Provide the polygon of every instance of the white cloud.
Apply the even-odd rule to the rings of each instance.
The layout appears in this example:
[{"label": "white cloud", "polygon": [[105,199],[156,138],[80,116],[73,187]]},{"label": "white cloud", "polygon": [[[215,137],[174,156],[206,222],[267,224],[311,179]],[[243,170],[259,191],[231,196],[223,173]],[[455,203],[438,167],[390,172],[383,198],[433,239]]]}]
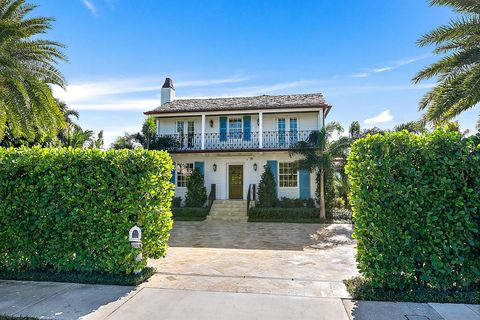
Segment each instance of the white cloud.
[{"label": "white cloud", "polygon": [[95,5],[89,0],[82,0],[82,2],[85,6],[94,16],[98,16],[97,10]]},{"label": "white cloud", "polygon": [[[76,83],[67,86],[66,91],[59,87],[54,87],[53,90],[56,97],[68,103],[86,102],[91,103],[96,103],[108,96],[136,93],[140,93],[155,92],[159,93],[163,84],[163,79],[152,77],[143,77],[145,78],[123,79],[117,79],[97,81],[92,82]],[[219,79],[191,80],[180,81],[177,83],[174,82],[174,86],[178,88],[195,87],[201,87],[242,82],[251,78],[245,76],[243,77],[230,77]]]},{"label": "white cloud", "polygon": [[368,77],[369,73],[365,72],[362,72],[354,74],[353,73],[352,77],[359,78],[363,78]]},{"label": "white cloud", "polygon": [[380,67],[376,68],[372,68],[362,72],[353,74],[352,77],[359,78],[364,78],[369,76],[370,74],[375,73],[381,73],[394,70],[401,67],[418,61],[423,60],[430,57],[432,55],[425,55],[423,56],[415,57],[407,59],[397,61],[388,66]]},{"label": "white cloud", "polygon": [[371,72],[375,73],[379,73],[389,71],[394,69],[394,67],[383,67],[381,68],[376,68],[371,70]]},{"label": "white cloud", "polygon": [[382,123],[389,122],[393,120],[393,116],[391,114],[389,109],[387,109],[374,117],[370,118],[364,120],[364,123],[370,125],[374,125]]}]

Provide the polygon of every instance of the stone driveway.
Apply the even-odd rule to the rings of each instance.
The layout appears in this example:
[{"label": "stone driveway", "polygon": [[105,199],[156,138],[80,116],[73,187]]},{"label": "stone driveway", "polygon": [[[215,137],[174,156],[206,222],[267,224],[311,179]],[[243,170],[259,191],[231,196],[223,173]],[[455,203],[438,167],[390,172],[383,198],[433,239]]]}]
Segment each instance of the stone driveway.
[{"label": "stone driveway", "polygon": [[242,292],[311,297],[349,298],[342,280],[358,274],[354,258],[354,241],[351,237],[352,230],[351,225],[345,224],[329,225],[307,224],[259,223],[223,222],[176,222],[173,228],[166,259],[151,260],[149,265],[156,266],[158,273],[142,286],[154,288],[196,290],[218,292]]}]

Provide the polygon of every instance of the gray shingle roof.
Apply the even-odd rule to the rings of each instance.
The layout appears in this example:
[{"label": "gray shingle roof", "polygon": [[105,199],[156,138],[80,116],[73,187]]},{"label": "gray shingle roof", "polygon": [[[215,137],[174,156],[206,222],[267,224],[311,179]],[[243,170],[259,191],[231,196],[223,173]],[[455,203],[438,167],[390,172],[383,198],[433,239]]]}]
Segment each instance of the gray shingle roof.
[{"label": "gray shingle roof", "polygon": [[145,112],[145,114],[158,114],[184,112],[213,111],[246,110],[275,109],[286,108],[306,108],[310,107],[321,108],[330,108],[321,93],[312,93],[310,94],[280,95],[274,96],[266,95],[251,97],[214,98],[208,99],[178,99],[160,106],[153,110]]}]

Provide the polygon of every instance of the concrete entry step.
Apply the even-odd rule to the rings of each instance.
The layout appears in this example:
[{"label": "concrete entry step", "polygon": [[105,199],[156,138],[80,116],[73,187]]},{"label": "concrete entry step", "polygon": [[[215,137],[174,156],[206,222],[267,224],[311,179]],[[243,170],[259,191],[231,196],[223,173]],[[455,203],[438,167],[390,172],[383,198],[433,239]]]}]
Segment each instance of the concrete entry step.
[{"label": "concrete entry step", "polygon": [[247,221],[247,201],[241,200],[215,200],[210,210],[207,220],[212,221]]}]

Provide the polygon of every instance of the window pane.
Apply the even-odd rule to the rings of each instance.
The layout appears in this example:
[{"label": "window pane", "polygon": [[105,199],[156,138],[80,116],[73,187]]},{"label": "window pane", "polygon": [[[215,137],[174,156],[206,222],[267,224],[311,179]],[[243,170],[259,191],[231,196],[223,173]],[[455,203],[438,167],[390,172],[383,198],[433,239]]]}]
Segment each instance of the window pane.
[{"label": "window pane", "polygon": [[240,139],[241,138],[242,128],[242,119],[240,118],[230,118],[228,124],[228,128],[230,136],[230,138],[236,139]]},{"label": "window pane", "polygon": [[297,166],[295,162],[280,162],[279,165],[279,186],[282,187],[297,187],[297,174],[298,170]]},{"label": "window pane", "polygon": [[192,174],[194,165],[193,163],[180,164],[180,163],[176,165],[177,181],[177,187],[186,187],[186,183],[188,179],[188,177]]}]

